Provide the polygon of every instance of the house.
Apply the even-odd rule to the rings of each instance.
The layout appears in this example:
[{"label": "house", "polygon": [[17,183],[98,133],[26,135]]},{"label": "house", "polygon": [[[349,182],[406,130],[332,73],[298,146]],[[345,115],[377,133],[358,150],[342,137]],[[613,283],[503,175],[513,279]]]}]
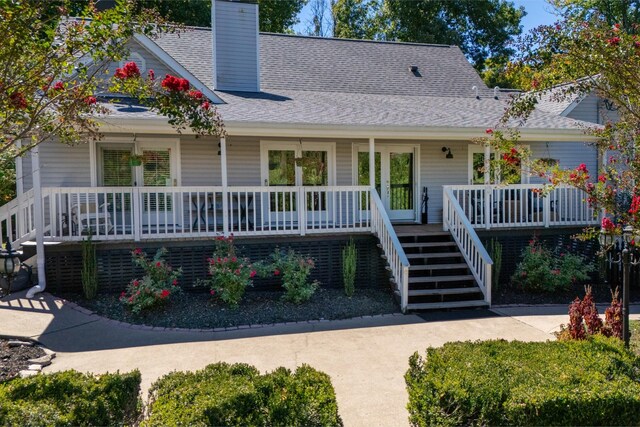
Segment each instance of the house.
[{"label": "house", "polygon": [[[17,165],[19,197],[0,209],[0,221],[15,245],[37,241],[41,283],[30,294],[43,289],[45,277],[50,283],[78,281],[77,244],[90,233],[105,253],[139,244],[205,244],[206,240],[222,234],[250,238],[269,235],[272,243],[289,236],[317,251],[320,243],[356,235],[376,236],[402,309],[485,305],[491,302],[491,260],[475,230],[580,226],[594,222],[594,215],[576,189],[559,188],[543,199],[531,191],[540,184],[522,169],[520,185],[502,186],[484,172],[494,152],[473,142],[499,121],[509,97],[499,89],[486,86],[457,46],[317,38],[258,32],[258,5],[218,0],[213,2],[213,28],[191,28],[181,34],[167,34],[155,41],[139,35],[130,41],[130,58],[143,72],[153,69],[158,76],[170,73],[184,77],[215,103],[226,125],[227,137],[216,139],[176,133],[165,119],[135,105],[119,104],[104,96],[100,99],[112,112],[102,120],[103,140],[71,147],[54,142],[43,144]],[[550,158],[569,168],[584,162],[591,170],[598,166],[597,152],[586,144],[578,106],[569,113],[537,109],[521,128],[521,140],[530,147],[534,158]],[[103,273],[111,279],[126,268],[126,259]]]}]

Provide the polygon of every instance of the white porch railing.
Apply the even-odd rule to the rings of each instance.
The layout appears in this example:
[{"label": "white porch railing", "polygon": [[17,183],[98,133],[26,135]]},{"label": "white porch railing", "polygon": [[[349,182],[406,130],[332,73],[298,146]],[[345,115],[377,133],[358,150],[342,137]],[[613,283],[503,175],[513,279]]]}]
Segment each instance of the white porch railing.
[{"label": "white porch railing", "polygon": [[[540,191],[543,186],[534,184],[518,184],[516,185],[470,185],[444,186],[444,194],[450,189],[452,197],[456,199],[473,228],[483,228],[487,229],[517,227],[580,226],[596,224],[598,220],[596,213],[585,200],[586,196],[584,192],[576,188],[565,186],[555,188],[543,197]],[[448,223],[446,208],[443,215],[443,223]]]},{"label": "white porch railing", "polygon": [[408,305],[408,291],[409,269],[410,265],[405,253],[399,241],[381,200],[376,191],[371,191],[371,227],[373,234],[377,236],[387,259],[397,290],[400,295],[402,312],[405,312]]},{"label": "white porch railing", "polygon": [[451,187],[445,186],[443,196],[443,225],[445,229],[450,231],[468,266],[483,293],[486,302],[491,304],[492,266],[493,262],[472,226],[457,198],[455,196],[454,191]]},{"label": "white porch railing", "polygon": [[17,245],[25,241],[32,239],[35,235],[34,199],[33,190],[29,190],[16,198],[0,207],[0,245],[7,244],[6,240],[10,241],[12,245]]},{"label": "white porch railing", "polygon": [[228,187],[226,193],[227,201],[225,210],[223,200],[225,193],[222,187],[101,187],[43,188],[44,236],[51,240],[68,241],[81,240],[91,233],[95,240],[128,240],[207,237],[228,234],[257,236],[261,235],[367,231],[371,231],[370,190],[368,186],[299,186],[257,187]]}]

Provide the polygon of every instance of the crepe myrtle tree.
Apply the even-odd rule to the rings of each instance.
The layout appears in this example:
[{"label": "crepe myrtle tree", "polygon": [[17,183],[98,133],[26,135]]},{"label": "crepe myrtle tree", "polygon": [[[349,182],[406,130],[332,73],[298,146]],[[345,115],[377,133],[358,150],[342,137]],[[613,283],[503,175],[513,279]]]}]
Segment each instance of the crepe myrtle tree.
[{"label": "crepe myrtle tree", "polygon": [[[182,31],[180,27],[168,24],[157,13],[147,10],[135,12],[134,1],[118,0],[114,7],[99,12],[91,1],[78,13],[78,2],[63,0],[48,2],[32,0],[0,0],[0,34],[4,35],[0,48],[0,157],[7,158],[18,156],[44,141],[55,137],[60,143],[71,144],[100,138],[97,117],[108,114],[108,110],[98,102],[97,94],[106,90],[134,99],[168,118],[169,123],[179,131],[188,129],[197,135],[224,135],[224,129],[220,117],[211,102],[200,92],[192,88],[188,81],[174,76],[155,77],[153,70],[143,77],[135,63],[127,63],[113,75],[107,74],[109,64],[127,57],[127,43],[136,33],[155,38],[165,32]],[[69,18],[71,12],[83,18]],[[21,149],[15,144],[21,140]]]},{"label": "crepe myrtle tree", "polygon": [[[501,122],[496,129],[488,129],[483,141],[508,154],[511,158],[499,157],[498,161],[508,165],[514,156],[525,160],[528,155],[519,143],[518,125],[526,121],[540,99],[547,96],[559,102],[593,94],[606,101],[608,108],[603,108],[605,125],[584,126],[584,133],[595,137],[594,145],[604,160],[599,170],[588,170],[584,163],[571,170],[564,169],[546,159],[528,161],[532,173],[547,179],[544,192],[562,183],[585,191],[588,203],[597,210],[604,209],[607,214],[601,227],[608,233],[619,234],[625,225],[640,231],[640,38],[636,35],[638,27],[635,23],[627,27],[617,23],[612,25],[602,16],[596,13],[586,16],[571,9],[566,11],[554,25],[539,27],[528,36],[520,49],[519,63],[530,72],[530,79],[535,90],[514,97]],[[586,229],[584,237],[594,236],[598,230]]]}]

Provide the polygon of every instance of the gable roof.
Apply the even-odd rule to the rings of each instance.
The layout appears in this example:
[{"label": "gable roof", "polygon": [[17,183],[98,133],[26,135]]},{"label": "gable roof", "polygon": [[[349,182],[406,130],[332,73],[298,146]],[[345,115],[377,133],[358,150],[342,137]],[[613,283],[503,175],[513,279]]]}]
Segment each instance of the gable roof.
[{"label": "gable roof", "polygon": [[[504,111],[510,95],[499,92],[499,99],[494,99],[493,90],[487,87],[459,49],[453,46],[333,39],[260,33],[261,92],[214,92],[223,102],[217,106],[223,119],[229,128],[258,127],[308,129],[314,127],[328,129],[348,128],[393,129],[399,134],[437,128],[458,129],[484,133],[484,129],[496,126]],[[160,50],[168,55],[196,78],[213,89],[213,52],[210,28],[195,28],[185,32],[165,35],[154,41]],[[522,127],[526,129],[568,131],[580,134],[588,124],[538,109]],[[421,76],[416,76],[408,68],[416,65]],[[144,115],[128,115],[128,119],[140,119]],[[124,114],[116,113],[114,118],[124,118]],[[478,87],[478,98],[472,86]]]}]

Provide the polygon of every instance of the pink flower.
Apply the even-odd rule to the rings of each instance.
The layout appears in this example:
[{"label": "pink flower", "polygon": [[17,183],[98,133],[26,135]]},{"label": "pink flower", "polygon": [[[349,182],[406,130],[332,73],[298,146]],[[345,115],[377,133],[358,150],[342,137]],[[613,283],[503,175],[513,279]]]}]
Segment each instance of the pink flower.
[{"label": "pink flower", "polygon": [[142,254],[142,250],[140,248],[136,248],[135,250],[134,248],[133,254],[136,255],[140,255]]},{"label": "pink flower", "polygon": [[160,297],[164,299],[165,298],[169,296],[170,295],[170,291],[165,289],[163,289],[160,295]]},{"label": "pink flower", "polygon": [[85,102],[87,105],[91,105],[96,104],[97,100],[96,97],[92,96],[88,96],[90,97],[85,98]]},{"label": "pink flower", "polygon": [[153,69],[150,69],[148,73],[148,76],[150,80],[155,80],[155,74]]},{"label": "pink flower", "polygon": [[161,267],[162,265],[163,264],[159,261],[156,262],[156,267]]},{"label": "pink flower", "polygon": [[174,279],[172,283],[173,286],[177,286],[178,284],[178,280],[176,279]]},{"label": "pink flower", "polygon": [[256,272],[254,269],[252,272],[251,270],[250,277],[251,278],[255,277],[257,273]]},{"label": "pink flower", "polygon": [[126,296],[126,292],[124,291],[122,291],[120,295],[120,298],[124,298]]},{"label": "pink flower", "polygon": [[138,287],[139,286],[139,282],[138,280],[134,280],[132,283],[134,287]]},{"label": "pink flower", "polygon": [[598,180],[598,181],[602,183],[606,183],[607,179],[605,175],[599,175]]},{"label": "pink flower", "polygon": [[486,134],[491,134],[493,133],[493,129],[489,128],[488,127],[485,131]]},{"label": "pink flower", "polygon": [[620,37],[616,36],[607,40],[607,43],[611,46],[615,46],[619,45],[620,41],[621,41]]},{"label": "pink flower", "polygon": [[200,105],[203,110],[209,110],[210,108],[210,103],[207,101],[205,101]]},{"label": "pink flower", "polygon": [[216,294],[215,293],[215,290],[211,290],[210,293],[212,295]]},{"label": "pink flower", "polygon": [[232,257],[231,260],[231,262],[235,262],[233,263],[237,262],[237,257]]},{"label": "pink flower", "polygon": [[59,81],[54,84],[53,89],[57,91],[61,91],[65,89],[64,85],[62,81]]},{"label": "pink flower", "polygon": [[280,275],[280,271],[277,269],[275,269],[274,272],[274,276],[278,276]]},{"label": "pink flower", "polygon": [[191,98],[199,100],[200,99],[202,99],[203,95],[201,91],[197,90],[193,89],[195,90],[190,90],[189,93],[188,93]]}]

